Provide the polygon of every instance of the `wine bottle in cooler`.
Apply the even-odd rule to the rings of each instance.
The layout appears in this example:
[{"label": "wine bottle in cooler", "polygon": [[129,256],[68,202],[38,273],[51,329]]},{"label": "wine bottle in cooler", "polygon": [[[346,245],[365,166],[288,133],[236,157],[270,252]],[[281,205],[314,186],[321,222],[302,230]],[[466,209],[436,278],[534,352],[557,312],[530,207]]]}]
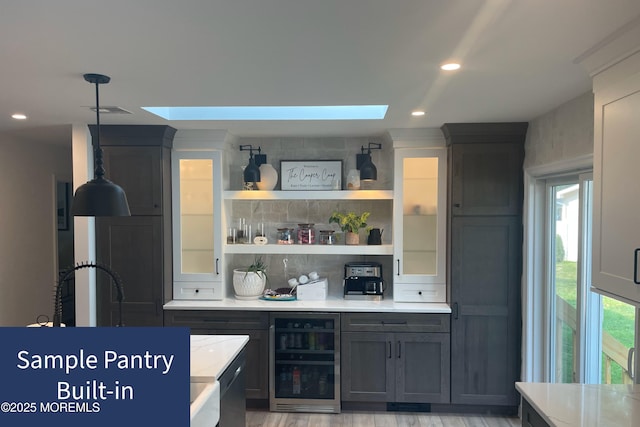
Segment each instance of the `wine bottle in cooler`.
[{"label": "wine bottle in cooler", "polygon": [[300,394],[301,392],[301,374],[300,370],[296,365],[293,369],[292,378],[292,383],[293,391],[292,389],[293,394]]}]

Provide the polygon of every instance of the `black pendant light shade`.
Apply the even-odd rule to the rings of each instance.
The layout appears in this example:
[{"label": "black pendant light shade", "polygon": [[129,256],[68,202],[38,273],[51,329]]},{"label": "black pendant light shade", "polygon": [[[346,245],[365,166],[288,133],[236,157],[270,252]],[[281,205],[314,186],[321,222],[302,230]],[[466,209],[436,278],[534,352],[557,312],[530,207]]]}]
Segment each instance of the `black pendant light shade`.
[{"label": "black pendant light shade", "polygon": [[239,147],[240,151],[250,151],[250,156],[249,163],[244,169],[243,174],[243,178],[245,183],[252,183],[261,181],[260,173],[259,164],[257,164],[254,156],[253,151],[257,151],[259,154],[255,156],[257,158],[259,157],[261,164],[266,161],[266,155],[260,154],[261,148],[254,149],[251,145],[242,145]]},{"label": "black pendant light shade", "polygon": [[371,151],[374,149],[381,149],[382,145],[378,143],[373,143],[369,142],[365,154],[365,149],[362,145],[361,150],[361,154],[357,154],[357,167],[360,171],[360,181],[368,181],[377,180],[377,168],[373,163],[371,157]]},{"label": "black pendant light shade", "polygon": [[130,211],[124,190],[119,186],[101,176],[92,180],[84,184],[77,189],[73,198],[72,211],[73,216],[131,216]]},{"label": "black pendant light shade", "polygon": [[100,144],[100,118],[99,95],[99,85],[109,83],[110,77],[98,74],[85,74],[84,79],[88,82],[96,85],[96,103],[97,129],[95,141],[93,145],[94,150],[95,178],[84,184],[77,189],[74,195],[71,211],[73,216],[131,216],[124,189],[110,181],[104,177],[105,171],[103,165],[103,154]]},{"label": "black pendant light shade", "polygon": [[377,180],[377,168],[373,163],[369,154],[361,166],[360,171],[360,180],[362,181],[373,180]]}]

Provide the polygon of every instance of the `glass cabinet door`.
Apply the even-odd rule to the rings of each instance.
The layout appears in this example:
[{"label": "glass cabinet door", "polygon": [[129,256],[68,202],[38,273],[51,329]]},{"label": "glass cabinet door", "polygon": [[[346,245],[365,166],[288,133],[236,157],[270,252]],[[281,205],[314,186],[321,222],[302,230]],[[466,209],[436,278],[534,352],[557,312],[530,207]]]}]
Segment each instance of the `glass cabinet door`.
[{"label": "glass cabinet door", "polygon": [[220,266],[221,240],[218,232],[221,230],[219,208],[221,187],[219,152],[174,152],[172,157],[173,177],[173,202],[174,252],[174,280],[179,281],[201,281],[220,280]]},{"label": "glass cabinet door", "polygon": [[396,149],[395,170],[395,184],[394,223],[395,280],[402,283],[445,283],[445,255],[446,221],[445,211],[446,191],[446,152],[444,148],[432,148],[428,149]]}]

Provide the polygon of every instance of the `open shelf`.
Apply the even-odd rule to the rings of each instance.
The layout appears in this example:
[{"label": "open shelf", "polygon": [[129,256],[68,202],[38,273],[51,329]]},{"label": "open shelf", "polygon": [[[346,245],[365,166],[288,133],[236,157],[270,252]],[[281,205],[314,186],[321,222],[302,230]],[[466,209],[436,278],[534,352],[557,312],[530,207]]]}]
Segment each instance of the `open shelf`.
[{"label": "open shelf", "polygon": [[266,245],[244,244],[232,244],[224,246],[224,252],[228,254],[315,254],[331,255],[333,254],[342,255],[393,255],[393,245],[304,245],[298,244],[286,245],[270,244]]},{"label": "open shelf", "polygon": [[224,191],[224,199],[233,200],[392,200],[394,196],[392,190],[354,190],[332,191],[263,191],[257,190],[247,191],[244,190],[240,191]]}]

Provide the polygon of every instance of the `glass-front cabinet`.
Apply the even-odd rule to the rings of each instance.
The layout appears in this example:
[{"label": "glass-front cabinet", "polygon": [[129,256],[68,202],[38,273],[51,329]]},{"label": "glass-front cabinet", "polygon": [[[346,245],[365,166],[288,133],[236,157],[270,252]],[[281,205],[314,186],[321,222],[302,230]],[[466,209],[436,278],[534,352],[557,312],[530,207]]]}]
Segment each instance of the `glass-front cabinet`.
[{"label": "glass-front cabinet", "polygon": [[446,164],[446,148],[411,148],[395,150],[395,166],[394,191],[395,195],[393,236],[394,248],[394,300],[412,302],[444,302],[446,297]]},{"label": "glass-front cabinet", "polygon": [[218,231],[222,229],[220,203],[222,191],[222,179],[220,151],[174,151],[172,156],[173,237],[173,255],[174,299],[224,299],[224,287],[222,261],[222,241]]}]

